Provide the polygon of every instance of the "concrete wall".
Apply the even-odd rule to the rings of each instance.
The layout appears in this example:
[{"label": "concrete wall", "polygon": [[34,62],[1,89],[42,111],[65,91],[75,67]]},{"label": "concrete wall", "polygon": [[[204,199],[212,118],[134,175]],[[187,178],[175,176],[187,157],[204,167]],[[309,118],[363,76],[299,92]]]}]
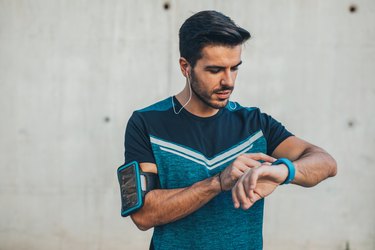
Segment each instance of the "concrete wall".
[{"label": "concrete wall", "polygon": [[325,148],[338,160],[339,175],[310,190],[291,185],[278,188],[266,201],[264,233],[265,249],[289,250],[298,249],[357,249],[366,250],[375,249],[375,129],[374,111],[375,103],[375,2],[371,0],[302,1],[298,0],[268,1],[162,1],[158,0],[136,1],[100,1],[0,0],[0,250],[17,249],[146,249],[152,232],[139,232],[129,218],[123,219],[119,216],[120,203],[115,168],[123,162],[123,137],[125,124],[133,110],[150,104],[182,89],[184,82],[178,67],[178,30],[183,21],[194,12],[205,9],[216,9],[230,16],[240,25],[250,30],[254,37],[247,43],[233,99],[249,106],[258,106],[281,121],[295,134]]}]

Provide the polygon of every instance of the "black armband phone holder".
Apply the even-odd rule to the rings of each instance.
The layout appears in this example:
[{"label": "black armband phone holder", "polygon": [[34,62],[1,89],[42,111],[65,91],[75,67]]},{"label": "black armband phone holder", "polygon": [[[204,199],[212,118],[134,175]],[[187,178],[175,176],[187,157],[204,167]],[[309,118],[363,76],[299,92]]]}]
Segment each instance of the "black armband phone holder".
[{"label": "black armband phone holder", "polygon": [[117,171],[118,178],[120,186],[121,198],[121,216],[125,217],[133,213],[142,207],[144,202],[144,198],[146,194],[150,191],[159,187],[159,182],[158,175],[153,173],[146,172],[142,172],[137,162],[134,161],[127,164],[120,166]]}]

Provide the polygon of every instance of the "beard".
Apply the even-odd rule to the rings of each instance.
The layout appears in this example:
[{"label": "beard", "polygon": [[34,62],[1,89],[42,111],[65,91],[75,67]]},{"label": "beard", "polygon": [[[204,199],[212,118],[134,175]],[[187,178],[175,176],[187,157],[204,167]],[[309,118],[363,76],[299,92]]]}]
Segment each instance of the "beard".
[{"label": "beard", "polygon": [[192,92],[193,92],[198,99],[208,106],[215,109],[220,109],[225,108],[229,101],[229,98],[224,100],[214,100],[212,96],[216,93],[223,91],[227,91],[228,90],[233,91],[233,87],[222,86],[222,87],[211,92],[211,93],[204,89],[199,83],[193,71],[194,70],[191,70],[189,79]]}]

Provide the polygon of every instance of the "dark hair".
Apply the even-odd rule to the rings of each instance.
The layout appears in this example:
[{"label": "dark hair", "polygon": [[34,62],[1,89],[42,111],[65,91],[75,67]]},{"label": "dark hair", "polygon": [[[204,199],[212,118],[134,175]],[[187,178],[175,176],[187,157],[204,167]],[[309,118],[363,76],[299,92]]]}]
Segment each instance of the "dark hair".
[{"label": "dark hair", "polygon": [[188,18],[182,25],[179,31],[179,42],[180,56],[185,58],[190,63],[191,67],[194,67],[196,63],[202,56],[201,52],[204,47],[208,45],[214,45],[235,46],[243,43],[250,38],[250,33],[246,30],[238,26],[228,17],[217,11],[201,11]]}]

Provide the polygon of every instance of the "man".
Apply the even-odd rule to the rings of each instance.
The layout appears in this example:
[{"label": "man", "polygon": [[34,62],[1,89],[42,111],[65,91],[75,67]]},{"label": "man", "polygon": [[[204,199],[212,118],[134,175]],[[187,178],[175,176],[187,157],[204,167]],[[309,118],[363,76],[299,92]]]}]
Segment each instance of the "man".
[{"label": "man", "polygon": [[[251,37],[249,32],[237,26],[231,19],[216,11],[202,11],[188,18],[180,28],[180,58],[179,62],[182,74],[186,77],[186,86],[180,93],[141,110],[135,111],[128,122],[125,138],[125,162],[137,161],[144,172],[157,173],[160,183],[160,189],[154,189],[146,195],[143,207],[131,215],[132,220],[142,231],[154,227],[154,232],[150,248],[161,249],[262,249],[262,232],[264,197],[272,193],[280,184],[289,182],[306,187],[314,186],[323,180],[336,174],[336,164],[334,159],[322,149],[302,140],[288,132],[278,121],[263,113],[257,108],[246,108],[237,103],[229,101],[234,85],[241,59],[242,44]],[[281,157],[285,158],[283,162],[275,161]]]}]

